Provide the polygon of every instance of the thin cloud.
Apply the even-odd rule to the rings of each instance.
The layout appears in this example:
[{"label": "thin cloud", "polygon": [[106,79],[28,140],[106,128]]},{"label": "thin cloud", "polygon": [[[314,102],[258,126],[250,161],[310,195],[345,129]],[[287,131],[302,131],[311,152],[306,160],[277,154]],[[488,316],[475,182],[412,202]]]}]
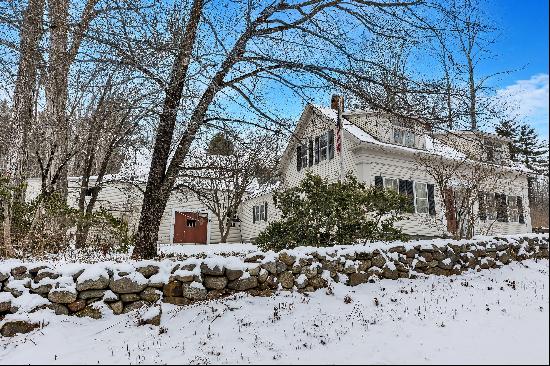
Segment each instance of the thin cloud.
[{"label": "thin cloud", "polygon": [[497,91],[497,97],[507,102],[513,109],[515,114],[519,119],[529,123],[545,138],[548,138],[549,104],[549,74],[535,74],[529,80],[518,80],[515,83]]}]

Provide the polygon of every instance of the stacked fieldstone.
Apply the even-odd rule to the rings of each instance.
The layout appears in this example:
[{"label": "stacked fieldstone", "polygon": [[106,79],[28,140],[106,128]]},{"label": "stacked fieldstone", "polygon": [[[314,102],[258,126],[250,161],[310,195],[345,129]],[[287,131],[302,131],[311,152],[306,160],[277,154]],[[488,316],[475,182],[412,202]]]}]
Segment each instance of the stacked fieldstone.
[{"label": "stacked fieldstone", "polygon": [[[330,281],[341,282],[351,286],[373,281],[378,278],[392,279],[405,278],[416,278],[418,274],[449,275],[458,274],[470,269],[480,270],[499,267],[514,261],[537,258],[548,258],[548,236],[531,235],[524,237],[495,238],[485,241],[450,241],[437,246],[425,241],[417,245],[413,242],[384,249],[360,245],[329,248],[299,248],[278,253],[254,253],[244,257],[192,259],[183,261],[165,260],[161,262],[138,262],[118,265],[113,263],[81,264],[69,268],[61,266],[56,270],[54,266],[21,264],[13,266],[0,263],[0,320],[7,314],[31,313],[40,309],[49,308],[59,315],[73,315],[83,317],[100,318],[102,313],[100,304],[104,304],[115,314],[125,313],[161,302],[177,305],[187,305],[195,302],[218,298],[238,292],[247,292],[253,295],[267,296],[278,290],[294,290],[302,292],[310,292],[327,286]],[[16,321],[9,322],[3,321],[0,330],[1,335],[9,335],[32,330],[33,326]],[[159,313],[153,324],[161,322]]]}]

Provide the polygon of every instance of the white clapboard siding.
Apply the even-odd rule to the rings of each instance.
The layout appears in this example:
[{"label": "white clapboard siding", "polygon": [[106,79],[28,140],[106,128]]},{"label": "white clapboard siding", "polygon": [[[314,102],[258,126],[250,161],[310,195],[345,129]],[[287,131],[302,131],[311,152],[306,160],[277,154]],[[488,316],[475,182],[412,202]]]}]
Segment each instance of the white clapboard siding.
[{"label": "white clapboard siding", "polygon": [[[297,169],[296,143],[293,143],[287,152],[290,158],[287,163],[283,168],[284,186],[289,187],[297,186],[305,176],[307,171],[325,178],[330,182],[337,181],[340,173],[340,160],[339,153],[335,149],[334,158],[321,161],[317,164],[303,168],[299,172]],[[315,109],[310,122],[308,119],[302,124],[302,128],[296,133],[296,138],[306,140],[310,138],[314,139],[318,136],[330,129],[336,130],[335,122],[327,118]],[[344,161],[344,175],[349,173],[355,176],[357,176],[355,160],[351,149],[356,143],[356,139],[352,137],[349,133],[345,132],[343,141]],[[336,143],[336,135],[335,137],[335,145]]]},{"label": "white clapboard siding", "polygon": [[[192,192],[173,192],[169,199],[162,217],[159,230],[159,243],[164,244],[172,243],[173,237],[174,213],[176,211],[198,211],[208,213],[209,222],[208,223],[208,235],[210,244],[215,244],[220,242],[221,235],[217,219],[213,213],[205,207],[205,206]],[[235,243],[241,242],[240,227],[238,223],[236,226],[231,228],[226,242]]]},{"label": "white clapboard siding", "polygon": [[[242,204],[239,216],[241,219],[241,224],[242,240],[245,242],[253,242],[260,232],[264,230],[270,222],[277,221],[280,217],[280,211],[275,208],[273,201],[273,193],[268,193],[255,197],[246,199]],[[253,220],[253,215],[252,211],[254,206],[266,204],[268,205],[267,217],[267,221],[259,220],[255,222]]]}]

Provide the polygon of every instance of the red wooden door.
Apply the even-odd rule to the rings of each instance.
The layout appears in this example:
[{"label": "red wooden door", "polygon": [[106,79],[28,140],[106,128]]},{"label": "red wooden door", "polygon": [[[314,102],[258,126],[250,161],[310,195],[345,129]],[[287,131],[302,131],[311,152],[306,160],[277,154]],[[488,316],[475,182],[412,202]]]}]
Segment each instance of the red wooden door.
[{"label": "red wooden door", "polygon": [[194,212],[175,212],[174,232],[173,243],[186,243],[207,244],[207,230],[208,220],[207,215]]}]

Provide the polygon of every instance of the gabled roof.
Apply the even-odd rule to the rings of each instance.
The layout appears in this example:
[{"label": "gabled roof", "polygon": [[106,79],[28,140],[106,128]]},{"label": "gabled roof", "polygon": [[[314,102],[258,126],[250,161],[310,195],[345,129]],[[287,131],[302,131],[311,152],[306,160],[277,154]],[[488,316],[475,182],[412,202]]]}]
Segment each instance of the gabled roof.
[{"label": "gabled roof", "polygon": [[[345,131],[359,142],[359,145],[368,145],[391,151],[408,153],[412,154],[423,153],[431,154],[443,157],[449,159],[454,159],[458,160],[467,158],[465,154],[455,149],[435,137],[440,136],[444,134],[425,134],[426,143],[425,150],[384,142],[379,140],[345,118],[347,115],[368,114],[376,113],[371,111],[347,111],[343,113],[343,127]],[[310,114],[314,112],[318,112],[328,120],[333,121],[336,125],[337,117],[337,113],[335,110],[311,104],[308,104],[304,110],[296,127],[295,134],[299,134]],[[285,163],[281,165],[282,168],[286,166],[291,157],[290,153],[296,144],[296,139],[292,139],[286,147],[282,161],[286,159]],[[521,164],[513,163],[508,169],[527,173],[533,172]],[[501,138],[497,135],[484,132],[476,131],[486,137],[493,138]],[[473,131],[457,131],[461,133],[475,133]]]}]

